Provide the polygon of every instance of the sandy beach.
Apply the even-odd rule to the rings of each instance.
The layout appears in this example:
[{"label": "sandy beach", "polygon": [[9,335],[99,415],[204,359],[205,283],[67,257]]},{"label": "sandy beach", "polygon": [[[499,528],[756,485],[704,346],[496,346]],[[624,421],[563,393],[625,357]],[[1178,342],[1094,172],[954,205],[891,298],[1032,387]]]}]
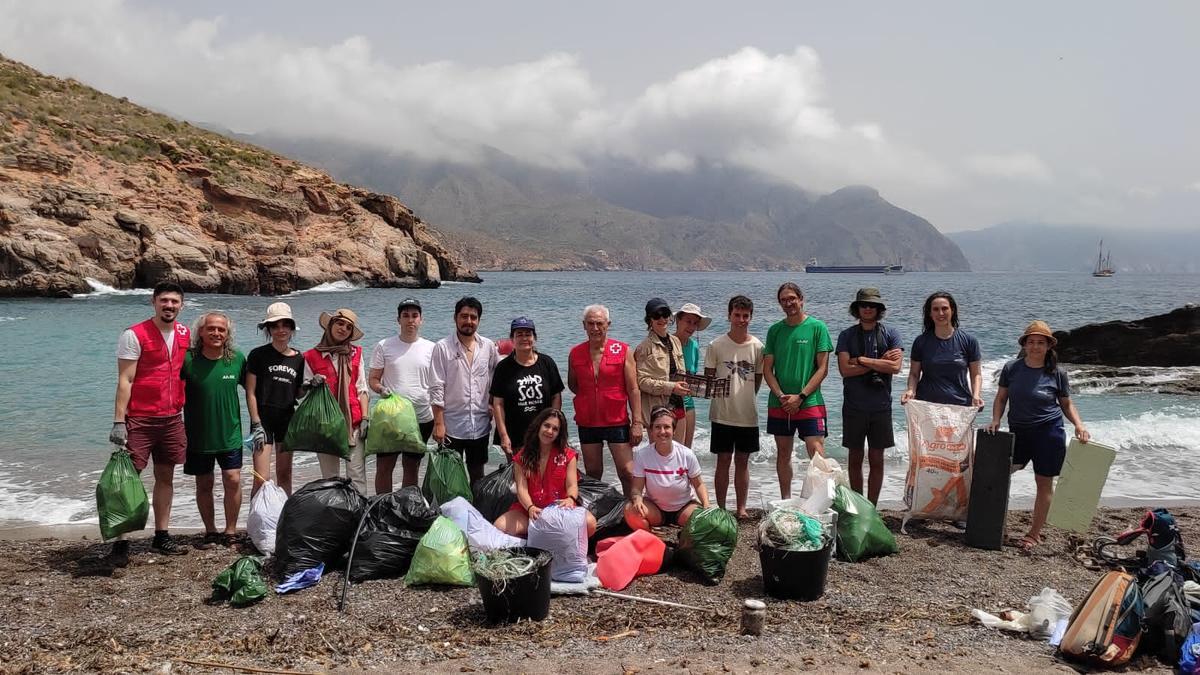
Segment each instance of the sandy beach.
[{"label": "sandy beach", "polygon": [[[966,548],[960,532],[943,523],[909,524],[909,535],[898,535],[900,554],[858,563],[832,562],[825,597],[810,603],[769,600],[765,634],[755,638],[739,634],[740,605],[745,598],[764,598],[752,523],[743,523],[737,549],[723,581],[716,588],[703,585],[696,574],[680,568],[636,580],[625,593],[694,605],[704,611],[672,608],[607,597],[555,596],[547,621],[490,628],[474,588],[405,588],[400,580],[371,581],[352,587],[344,614],[337,611],[340,572],[329,573],[317,587],[241,609],[207,604],[212,578],[239,555],[238,548],[218,548],[169,559],[149,553],[146,539],[135,541],[131,566],[115,572],[98,563],[108,548],[77,527],[45,529],[43,537],[0,541],[0,601],[6,608],[0,648],[0,672],[237,672],[229,667],[257,668],[262,672],[395,671],[458,672],[729,672],[816,670],[824,672],[974,672],[1070,672],[1047,644],[985,628],[971,621],[970,609],[1024,608],[1027,600],[1048,585],[1076,604],[1102,573],[1086,568],[1071,555],[1079,543],[1129,528],[1141,517],[1143,510],[1104,508],[1094,521],[1092,533],[1082,539],[1054,530],[1032,556],[1007,547],[999,552]],[[1173,509],[1186,540],[1200,541],[1200,507]],[[1172,669],[1148,657],[1138,657],[1130,670],[1169,673]],[[1023,532],[1029,514],[1012,512],[1009,532]],[[899,530],[898,513],[884,512],[890,528]]]}]

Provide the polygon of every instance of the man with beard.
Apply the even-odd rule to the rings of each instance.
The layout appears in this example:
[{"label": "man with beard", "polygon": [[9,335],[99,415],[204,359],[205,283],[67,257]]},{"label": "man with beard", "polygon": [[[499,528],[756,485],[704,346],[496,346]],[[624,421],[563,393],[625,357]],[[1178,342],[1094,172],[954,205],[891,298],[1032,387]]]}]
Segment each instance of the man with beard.
[{"label": "man with beard", "polygon": [[[130,327],[121,335],[117,350],[118,379],[115,398],[114,422],[109,437],[111,443],[126,447],[139,474],[153,457],[154,465],[153,505],[155,530],[150,549],[164,555],[183,555],[188,550],[170,537],[168,531],[173,494],[173,479],[176,465],[185,463],[187,440],[182,417],[185,395],[184,384],[180,376],[190,338],[190,330],[176,320],[183,306],[183,289],[175,283],[165,282],[155,286],[151,297],[156,316]],[[123,567],[128,564],[129,542],[121,538],[113,544],[109,560],[113,566]]]},{"label": "man with beard", "polygon": [[[228,316],[221,312],[209,312],[200,316],[193,328],[193,343],[185,358],[181,376],[185,383],[186,397],[184,420],[188,443],[184,473],[195,477],[197,506],[205,529],[204,539],[196,548],[207,549],[215,545],[229,546],[234,536],[241,505],[241,469],[243,460],[241,413],[237,387],[245,385],[246,359],[234,346],[234,328]],[[214,463],[220,467],[223,487],[224,531],[216,530],[214,502]]]},{"label": "man with beard", "polygon": [[431,359],[430,401],[434,418],[433,436],[438,443],[462,453],[467,464],[469,477],[472,483],[482,477],[488,457],[491,416],[489,389],[493,372],[500,358],[494,341],[476,334],[482,311],[482,304],[475,297],[463,297],[455,305],[455,333],[441,340],[435,345]]}]

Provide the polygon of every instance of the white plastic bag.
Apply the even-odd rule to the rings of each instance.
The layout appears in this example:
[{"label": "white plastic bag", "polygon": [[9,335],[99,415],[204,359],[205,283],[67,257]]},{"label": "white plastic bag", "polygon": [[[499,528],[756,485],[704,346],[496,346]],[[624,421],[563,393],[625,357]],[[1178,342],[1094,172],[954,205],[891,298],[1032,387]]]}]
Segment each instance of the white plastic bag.
[{"label": "white plastic bag", "polygon": [[588,543],[587,539],[586,508],[565,508],[555,505],[551,505],[541,511],[538,518],[530,521],[528,531],[528,546],[548,551],[553,557],[551,565],[551,581],[570,582],[581,582],[586,578],[588,565],[587,552]]},{"label": "white plastic bag", "polygon": [[1028,629],[1032,636],[1042,638],[1050,637],[1054,632],[1058,623],[1068,620],[1073,611],[1072,605],[1059,593],[1054,589],[1046,587],[1036,596],[1031,597],[1029,601],[1030,612],[1027,617]]},{"label": "white plastic bag", "polygon": [[975,440],[974,420],[978,411],[973,407],[930,403],[925,401],[911,400],[905,405],[908,424],[909,446],[909,467],[906,479],[904,498],[906,509],[901,528],[902,533],[909,518],[961,521],[966,520]]},{"label": "white plastic bag", "polygon": [[455,523],[466,535],[471,551],[486,551],[525,546],[525,541],[507,534],[497,528],[490,522],[469,502],[460,495],[440,506],[440,512]]},{"label": "white plastic bag", "polygon": [[838,484],[847,484],[844,473],[836,460],[817,454],[810,461],[800,494],[803,501],[800,506],[801,510],[811,515],[817,515],[822,514],[829,510],[833,502]]},{"label": "white plastic bag", "polygon": [[277,524],[284,505],[288,497],[285,491],[272,481],[268,480],[260,488],[252,499],[247,519],[247,532],[254,546],[262,553],[268,556],[273,555],[275,549]]}]

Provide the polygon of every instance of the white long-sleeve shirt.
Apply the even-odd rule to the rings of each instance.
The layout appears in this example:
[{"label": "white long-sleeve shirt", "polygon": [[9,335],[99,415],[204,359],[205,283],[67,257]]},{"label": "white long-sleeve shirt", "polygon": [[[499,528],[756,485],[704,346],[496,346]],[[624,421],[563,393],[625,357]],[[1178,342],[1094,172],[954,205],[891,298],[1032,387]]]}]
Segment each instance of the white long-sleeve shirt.
[{"label": "white long-sleeve shirt", "polygon": [[456,333],[435,343],[431,360],[430,404],[442,408],[447,435],[460,440],[472,440],[488,436],[491,429],[491,412],[489,404],[489,392],[492,374],[499,360],[499,354],[494,342],[482,336],[475,335],[476,352],[473,361],[468,365],[465,351]]}]

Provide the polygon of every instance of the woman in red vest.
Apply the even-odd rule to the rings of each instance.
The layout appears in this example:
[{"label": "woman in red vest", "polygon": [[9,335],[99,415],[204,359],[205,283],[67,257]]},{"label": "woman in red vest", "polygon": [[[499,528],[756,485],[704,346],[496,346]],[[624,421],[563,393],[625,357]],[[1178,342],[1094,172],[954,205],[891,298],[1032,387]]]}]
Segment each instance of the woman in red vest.
[{"label": "woman in red vest", "polygon": [[[359,326],[356,313],[349,309],[341,308],[332,313],[322,312],[318,321],[324,332],[320,342],[313,348],[304,353],[306,383],[316,375],[322,376],[347,420],[350,433],[351,454],[347,464],[347,475],[359,491],[366,495],[365,462],[362,439],[366,433],[369,422],[363,415],[368,410],[369,396],[368,380],[362,361],[362,348],[353,344],[364,336]],[[323,478],[340,475],[340,462],[337,456],[318,453]]]}]

